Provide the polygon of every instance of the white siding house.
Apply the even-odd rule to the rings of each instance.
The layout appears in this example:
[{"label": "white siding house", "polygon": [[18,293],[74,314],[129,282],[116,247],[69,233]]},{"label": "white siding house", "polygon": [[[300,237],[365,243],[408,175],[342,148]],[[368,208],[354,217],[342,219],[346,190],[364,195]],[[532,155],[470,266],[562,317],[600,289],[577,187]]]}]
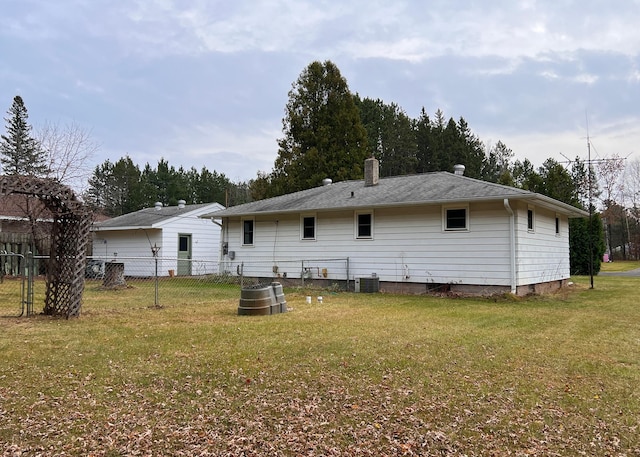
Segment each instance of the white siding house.
[{"label": "white siding house", "polygon": [[[356,283],[359,279],[376,278],[380,289],[413,292],[436,290],[482,294],[504,292],[524,294],[562,286],[569,277],[569,217],[587,217],[587,212],[539,194],[465,177],[460,170],[455,173],[441,172],[377,179],[377,161],[369,158],[365,168],[365,180],[330,183],[320,187],[237,206],[203,216],[222,220],[223,264],[232,273],[240,263],[256,277],[297,278],[304,276],[315,279]],[[341,263],[334,259],[349,259]]]},{"label": "white siding house", "polygon": [[217,273],[220,245],[220,226],[200,217],[200,215],[225,208],[217,203],[186,205],[181,201],[178,206],[165,207],[158,203],[154,208],[147,208],[95,224],[92,228],[93,259],[99,259],[109,262],[124,262],[124,275],[142,277],[155,275],[155,264],[151,248],[158,248],[158,275],[165,276],[170,274],[183,275],[193,275]]}]

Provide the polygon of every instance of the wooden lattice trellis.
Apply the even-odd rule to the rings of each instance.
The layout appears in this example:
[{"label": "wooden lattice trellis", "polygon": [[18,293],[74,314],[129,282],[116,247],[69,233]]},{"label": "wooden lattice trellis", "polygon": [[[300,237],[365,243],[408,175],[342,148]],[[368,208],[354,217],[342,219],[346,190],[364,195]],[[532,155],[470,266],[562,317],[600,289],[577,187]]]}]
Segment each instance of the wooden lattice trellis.
[{"label": "wooden lattice trellis", "polygon": [[90,238],[90,212],[76,196],[70,188],[54,180],[25,176],[0,176],[0,195],[21,194],[39,198],[52,214],[54,219],[52,227],[50,260],[47,270],[44,314],[70,317],[79,316],[84,288],[84,270],[86,262],[86,248]]}]

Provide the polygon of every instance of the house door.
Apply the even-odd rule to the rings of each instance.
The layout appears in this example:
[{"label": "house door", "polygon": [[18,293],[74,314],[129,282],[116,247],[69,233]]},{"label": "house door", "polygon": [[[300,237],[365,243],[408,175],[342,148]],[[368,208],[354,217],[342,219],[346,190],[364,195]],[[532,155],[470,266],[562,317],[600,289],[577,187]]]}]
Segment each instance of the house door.
[{"label": "house door", "polygon": [[187,276],[191,275],[192,241],[192,236],[189,234],[178,234],[178,257],[177,274],[180,276]]}]

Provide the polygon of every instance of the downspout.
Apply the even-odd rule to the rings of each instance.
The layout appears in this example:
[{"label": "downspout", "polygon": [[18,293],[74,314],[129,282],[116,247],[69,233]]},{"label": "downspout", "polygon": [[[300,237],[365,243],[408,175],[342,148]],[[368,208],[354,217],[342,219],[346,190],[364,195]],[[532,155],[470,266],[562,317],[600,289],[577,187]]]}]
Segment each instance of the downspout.
[{"label": "downspout", "polygon": [[213,218],[210,218],[211,222],[216,225],[220,227],[221,231],[220,235],[219,248],[219,256],[218,261],[220,262],[224,261],[224,257],[223,250],[224,244],[227,237],[226,233],[227,231],[227,224],[224,223],[224,218],[219,222]]},{"label": "downspout", "polygon": [[515,216],[507,198],[505,198],[503,202],[505,208],[509,215],[509,230],[510,252],[510,273],[511,293],[516,295],[517,291],[516,257],[515,230]]}]

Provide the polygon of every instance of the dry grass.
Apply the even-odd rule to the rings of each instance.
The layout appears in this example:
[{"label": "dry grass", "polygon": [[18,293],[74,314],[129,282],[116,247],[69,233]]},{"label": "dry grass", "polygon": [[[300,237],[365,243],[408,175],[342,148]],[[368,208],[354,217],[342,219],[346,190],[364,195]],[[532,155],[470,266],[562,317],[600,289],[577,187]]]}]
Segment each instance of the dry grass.
[{"label": "dry grass", "polygon": [[622,272],[640,268],[640,261],[617,261],[613,262],[607,262],[601,264],[601,271],[606,272]]},{"label": "dry grass", "polygon": [[174,300],[160,308],[140,306],[141,287],[105,292],[89,284],[81,318],[67,321],[43,317],[15,318],[9,282],[0,285],[0,346],[3,364],[0,373],[0,449],[6,455],[469,455],[640,455],[640,310],[636,302],[639,278],[596,278],[596,289],[588,289],[588,278],[578,278],[572,291],[547,297],[478,299],[455,299],[413,296],[324,293],[324,304],[305,304],[305,291],[285,290],[291,313],[261,317],[237,316],[238,287],[182,287],[176,280]]}]

